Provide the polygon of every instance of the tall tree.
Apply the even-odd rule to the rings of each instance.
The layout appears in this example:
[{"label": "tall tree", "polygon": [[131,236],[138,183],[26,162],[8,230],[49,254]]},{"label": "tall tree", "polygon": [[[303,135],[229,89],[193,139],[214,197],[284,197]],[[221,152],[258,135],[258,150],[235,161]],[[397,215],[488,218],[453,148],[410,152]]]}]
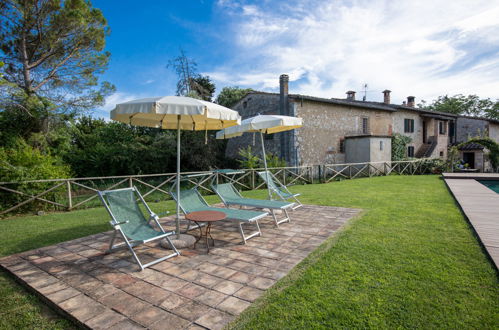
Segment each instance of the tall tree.
[{"label": "tall tree", "polygon": [[233,106],[248,93],[252,91],[254,91],[253,90],[249,88],[247,89],[243,89],[236,86],[234,87],[224,87],[219,94],[216,99],[216,102],[219,104],[229,108]]},{"label": "tall tree", "polygon": [[[40,106],[30,106],[30,102],[51,103],[50,112],[63,113],[75,113],[103,103],[105,95],[112,92],[114,87],[105,81],[99,86],[97,76],[107,68],[110,54],[104,51],[105,37],[110,33],[107,23],[100,10],[92,7],[89,0],[2,0],[0,6],[0,61],[5,63],[3,78],[5,82],[0,90],[1,100],[5,107],[12,106],[32,117]],[[48,107],[43,107],[45,112]]]},{"label": "tall tree", "polygon": [[450,96],[447,95],[439,97],[430,104],[427,104],[423,101],[420,107],[433,111],[445,112],[459,115],[478,116],[499,120],[499,101],[496,100],[495,102],[488,98],[486,99],[480,99],[480,97],[476,95],[470,95],[466,96],[459,94],[458,95]]},{"label": "tall tree", "polygon": [[168,68],[172,68],[178,77],[176,95],[181,96],[187,96],[201,99],[207,101],[212,101],[213,96],[216,89],[215,85],[211,80],[209,76],[202,76],[197,71],[197,63],[191,58],[189,58],[184,50],[180,48],[180,55],[170,60],[167,66]]},{"label": "tall tree", "polygon": [[197,63],[192,59],[188,57],[183,49],[180,49],[180,55],[174,58],[169,61],[167,67],[172,68],[177,75],[178,78],[176,94],[179,96],[185,96],[190,93],[191,89],[191,80],[197,76]]}]

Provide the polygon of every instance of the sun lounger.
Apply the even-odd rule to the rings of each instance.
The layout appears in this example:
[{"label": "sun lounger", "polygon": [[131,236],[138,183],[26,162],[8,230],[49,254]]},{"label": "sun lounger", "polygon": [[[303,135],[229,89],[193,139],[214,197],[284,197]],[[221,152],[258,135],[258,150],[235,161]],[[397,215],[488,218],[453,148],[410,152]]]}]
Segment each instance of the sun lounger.
[{"label": "sun lounger", "polygon": [[[212,188],[221,199],[227,207],[232,206],[242,206],[260,209],[269,209],[277,227],[284,222],[290,222],[290,218],[287,210],[295,205],[293,202],[281,201],[265,200],[245,198],[236,190],[232,183],[225,183],[223,184],[212,184]],[[278,220],[275,214],[275,210],[281,210],[285,215],[285,219]]]},{"label": "sun lounger", "polygon": [[[227,219],[238,222],[239,231],[243,240],[244,245],[247,240],[253,237],[262,235],[259,227],[258,220],[268,215],[268,212],[253,211],[214,207],[209,206],[208,204],[197,190],[196,188],[180,190],[180,207],[183,213],[185,214],[196,211],[204,211],[208,210],[224,212],[227,216]],[[247,236],[244,233],[242,225],[244,223],[256,225],[256,231]],[[175,191],[170,191],[170,193],[175,200],[178,201],[178,199]],[[189,220],[188,231],[192,228]]]},{"label": "sun lounger", "polygon": [[[104,191],[99,191],[98,194],[105,207],[112,219],[110,222],[114,229],[108,252],[127,247],[142,270],[157,263],[176,256],[180,254],[168,237],[174,232],[167,232],[163,229],[158,220],[158,216],[150,209],[137,189],[133,187],[129,188]],[[142,264],[133,248],[139,245],[161,239],[166,239],[166,240],[174,252],[164,257],[155,260],[146,264]],[[137,199],[143,204],[150,218],[146,218],[140,208]],[[125,242],[113,245],[118,233]],[[160,231],[156,230],[151,224],[152,219]]]},{"label": "sun lounger", "polygon": [[257,173],[266,183],[270,189],[272,193],[272,195],[276,195],[281,200],[285,201],[291,198],[295,200],[296,204],[293,208],[294,210],[304,205],[296,198],[301,195],[298,193],[291,193],[286,186],[280,183],[270,171],[263,171]]}]

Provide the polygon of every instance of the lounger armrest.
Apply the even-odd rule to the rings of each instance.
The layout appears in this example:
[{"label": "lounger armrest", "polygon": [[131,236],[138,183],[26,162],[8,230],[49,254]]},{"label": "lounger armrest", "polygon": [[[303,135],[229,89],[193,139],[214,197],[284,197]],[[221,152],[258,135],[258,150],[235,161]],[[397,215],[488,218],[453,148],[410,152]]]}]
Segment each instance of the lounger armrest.
[{"label": "lounger armrest", "polygon": [[124,224],[129,223],[129,221],[117,222],[117,223],[113,221],[110,222],[112,226],[118,226]]}]

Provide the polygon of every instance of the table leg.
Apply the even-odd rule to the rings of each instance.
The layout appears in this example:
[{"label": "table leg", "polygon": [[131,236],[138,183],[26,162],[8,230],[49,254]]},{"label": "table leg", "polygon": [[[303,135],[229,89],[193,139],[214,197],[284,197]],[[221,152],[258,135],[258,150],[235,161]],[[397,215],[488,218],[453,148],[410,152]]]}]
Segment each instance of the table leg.
[{"label": "table leg", "polygon": [[203,236],[202,228],[198,222],[194,221],[198,227],[200,231],[200,235],[196,240],[194,244],[193,249],[197,248],[196,247],[197,242],[199,242],[199,241]]}]

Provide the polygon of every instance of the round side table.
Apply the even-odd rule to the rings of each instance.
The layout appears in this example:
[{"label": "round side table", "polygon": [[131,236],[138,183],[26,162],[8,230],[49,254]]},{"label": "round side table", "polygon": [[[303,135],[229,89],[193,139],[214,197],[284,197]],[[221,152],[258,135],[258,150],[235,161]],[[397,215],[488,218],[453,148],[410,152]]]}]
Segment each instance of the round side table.
[{"label": "round side table", "polygon": [[[215,246],[215,242],[211,234],[211,229],[212,223],[218,221],[226,219],[226,215],[224,212],[216,211],[195,211],[185,215],[185,219],[195,222],[198,226],[200,230],[200,235],[194,244],[194,248],[199,240],[201,240],[204,236],[206,240],[207,252],[209,254],[209,238],[211,238],[214,246]],[[204,234],[202,228],[199,223],[202,222],[207,222],[206,228]]]}]

